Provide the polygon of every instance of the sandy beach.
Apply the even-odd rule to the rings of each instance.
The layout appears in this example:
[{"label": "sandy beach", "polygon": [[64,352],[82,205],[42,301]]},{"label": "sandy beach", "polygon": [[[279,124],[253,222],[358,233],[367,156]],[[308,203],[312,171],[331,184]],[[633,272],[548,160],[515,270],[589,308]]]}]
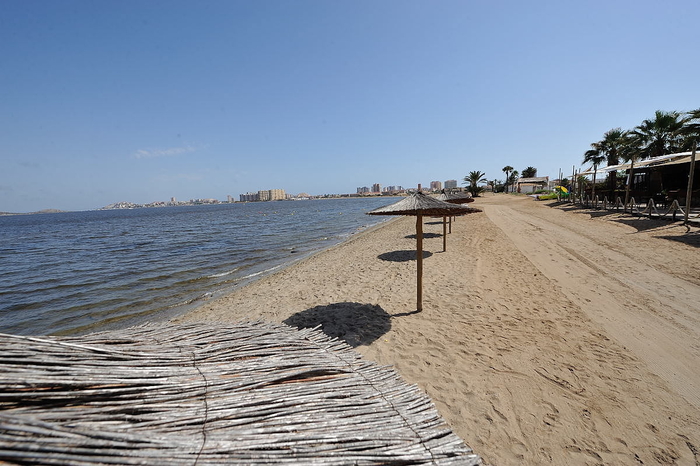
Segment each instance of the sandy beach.
[{"label": "sandy beach", "polygon": [[177,321],[226,321],[267,320],[301,327],[322,325],[325,333],[342,338],[369,360],[394,367],[407,382],[416,384],[429,395],[451,428],[489,464],[625,465],[658,464],[700,465],[700,229],[657,220],[580,209],[520,196],[486,194],[469,205],[484,210],[456,220],[447,239],[447,252],[442,252],[442,221],[425,218],[423,311],[416,314],[415,218],[402,217],[244,287],[227,296],[206,302]]}]

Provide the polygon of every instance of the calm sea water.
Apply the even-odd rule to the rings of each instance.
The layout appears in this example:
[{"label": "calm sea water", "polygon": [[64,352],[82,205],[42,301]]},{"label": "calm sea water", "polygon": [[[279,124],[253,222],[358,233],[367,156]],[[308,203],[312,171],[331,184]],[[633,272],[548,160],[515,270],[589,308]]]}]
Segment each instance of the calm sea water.
[{"label": "calm sea water", "polygon": [[9,216],[0,217],[0,332],[27,335],[83,333],[128,326],[151,320],[162,320],[182,313],[200,304],[202,299],[223,294],[246,282],[264,275],[343,240],[352,234],[386,219],[364,215],[368,211],[395,201],[387,198],[352,199],[339,199],[97,211]]}]

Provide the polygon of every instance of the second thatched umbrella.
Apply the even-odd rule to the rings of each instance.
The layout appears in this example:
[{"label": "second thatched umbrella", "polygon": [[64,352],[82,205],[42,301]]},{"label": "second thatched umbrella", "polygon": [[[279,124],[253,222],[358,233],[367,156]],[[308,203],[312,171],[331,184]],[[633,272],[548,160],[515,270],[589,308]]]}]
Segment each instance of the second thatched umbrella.
[{"label": "second thatched umbrella", "polygon": [[410,195],[401,200],[396,203],[367,212],[370,215],[393,215],[416,216],[416,232],[417,244],[416,249],[417,253],[416,257],[417,263],[417,311],[422,311],[422,267],[423,253],[422,249],[423,235],[422,229],[423,225],[423,216],[445,216],[462,215],[474,212],[480,212],[479,210],[445,202],[425,195],[419,192]]},{"label": "second thatched umbrella", "polygon": [[[469,194],[461,194],[446,192],[443,188],[441,194],[437,195],[436,199],[447,202],[453,204],[464,204],[474,202],[474,198]],[[443,216],[443,252],[447,251],[446,250],[447,216]],[[452,217],[450,214],[449,219],[449,231],[451,234],[452,226]]]},{"label": "second thatched umbrella", "polygon": [[441,194],[439,194],[436,198],[443,201],[454,204],[463,204],[467,203],[474,202],[474,198],[469,194],[452,193],[442,190]]}]

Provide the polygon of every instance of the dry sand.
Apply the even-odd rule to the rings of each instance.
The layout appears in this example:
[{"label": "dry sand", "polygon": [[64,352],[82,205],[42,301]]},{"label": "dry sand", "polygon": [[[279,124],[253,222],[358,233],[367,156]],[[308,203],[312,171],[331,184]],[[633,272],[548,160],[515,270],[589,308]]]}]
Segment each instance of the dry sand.
[{"label": "dry sand", "polygon": [[415,218],[401,218],[218,299],[208,302],[180,319],[191,321],[266,320],[300,326],[324,325],[324,332],[344,339],[368,359],[394,366],[405,380],[425,390],[455,433],[490,464],[600,464],[621,465],[660,464],[700,465],[700,230],[660,221],[576,209],[525,197],[486,194],[471,205],[485,211],[456,220],[448,237],[447,253],[442,252],[442,224],[436,220],[425,219],[424,310],[415,314]]}]

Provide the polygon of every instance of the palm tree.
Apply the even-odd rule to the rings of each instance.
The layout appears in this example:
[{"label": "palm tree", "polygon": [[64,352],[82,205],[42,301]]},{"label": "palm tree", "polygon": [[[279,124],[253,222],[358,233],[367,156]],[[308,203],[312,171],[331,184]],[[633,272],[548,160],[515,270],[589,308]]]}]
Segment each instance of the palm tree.
[{"label": "palm tree", "polygon": [[507,190],[508,182],[510,174],[514,169],[513,167],[508,165],[509,166],[505,166],[502,170],[505,174],[506,175],[505,186],[504,190],[507,194],[508,191]]},{"label": "palm tree", "polygon": [[527,168],[523,170],[522,175],[523,178],[531,178],[536,177],[537,173],[537,169],[535,167],[529,166]]},{"label": "palm tree", "polygon": [[479,184],[487,183],[486,174],[480,171],[471,171],[464,179],[464,183],[468,185],[468,189],[472,196],[476,197],[484,190],[484,186],[479,186]]},{"label": "palm tree", "polygon": [[[628,132],[618,127],[610,130],[605,133],[603,139],[595,144],[595,148],[603,155],[608,166],[618,165],[624,148],[628,141]],[[614,193],[616,188],[617,176],[617,171],[610,171],[608,174],[609,179],[608,183],[611,198],[614,198]]]},{"label": "palm tree", "polygon": [[700,108],[687,113],[684,119],[684,126],[681,132],[684,139],[683,144],[683,150],[689,151],[695,148],[696,141],[700,140]]},{"label": "palm tree", "polygon": [[513,170],[510,175],[507,181],[512,186],[512,190],[514,193],[515,189],[515,184],[519,177],[519,173],[517,170]]},{"label": "palm tree", "polygon": [[626,185],[624,205],[626,210],[630,197],[630,191],[634,178],[634,165],[638,159],[643,158],[643,149],[644,145],[643,137],[638,134],[634,131],[627,131],[624,142],[620,148],[620,157],[626,162],[630,162],[630,167]]},{"label": "palm tree", "polygon": [[605,161],[605,157],[600,151],[598,147],[597,143],[591,143],[592,149],[588,150],[584,155],[583,163],[593,163],[593,178],[592,197],[596,203],[595,187],[596,189],[596,175],[597,169],[599,164]]},{"label": "palm tree", "polygon": [[491,189],[492,193],[496,194],[496,184],[497,180],[491,180],[487,182],[487,187],[488,185]]},{"label": "palm tree", "polygon": [[674,111],[668,112],[656,110],[654,119],[648,119],[644,121],[632,131],[639,139],[641,143],[641,158],[646,158],[655,157],[680,151],[683,145],[683,132],[686,121],[679,112]]}]

